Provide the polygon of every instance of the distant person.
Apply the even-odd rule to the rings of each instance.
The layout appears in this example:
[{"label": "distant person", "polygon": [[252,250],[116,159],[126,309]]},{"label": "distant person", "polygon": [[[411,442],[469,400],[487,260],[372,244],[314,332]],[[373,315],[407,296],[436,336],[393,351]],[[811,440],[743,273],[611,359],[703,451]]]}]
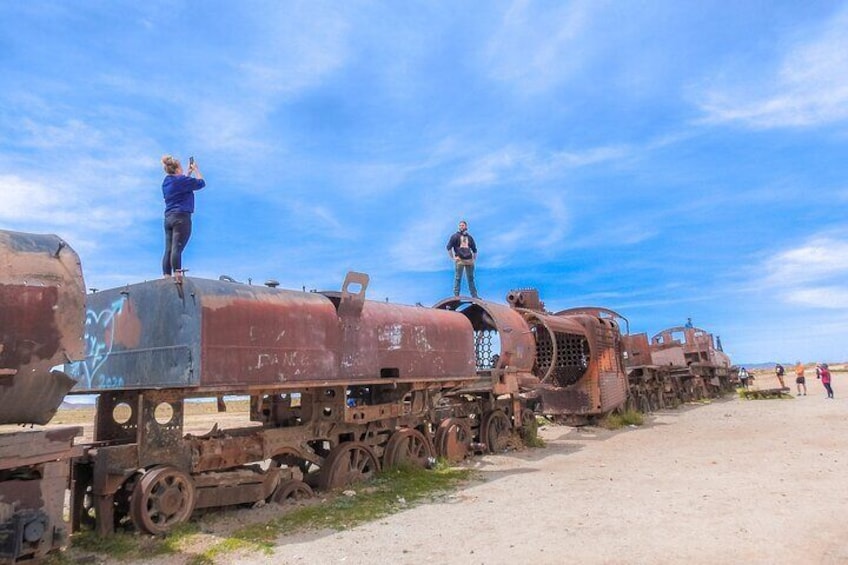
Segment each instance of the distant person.
[{"label": "distant person", "polygon": [[686,328],[694,328],[691,317],[690,317],[686,319],[688,320],[684,326]]},{"label": "distant person", "polygon": [[802,388],[803,390],[803,395],[806,396],[807,392],[805,381],[805,368],[803,364],[798,360],[795,367],[797,395],[795,396],[802,396]]},{"label": "distant person", "polygon": [[189,163],[188,175],[183,174],[183,169],[179,160],[170,155],[164,155],[161,160],[166,175],[161,186],[165,203],[164,221],[165,239],[165,250],[162,262],[162,270],[164,278],[174,275],[178,281],[182,279],[183,272],[182,265],[182,254],[190,238],[192,229],[192,217],[195,207],[194,191],[204,188],[206,184],[202,174],[192,158]]},{"label": "distant person", "polygon": [[827,398],[833,399],[834,397],[831,382],[832,381],[831,376],[828,365],[824,363],[817,369],[818,373],[818,377],[821,381],[827,393]]},{"label": "distant person", "polygon": [[785,369],[782,365],[778,363],[775,367],[775,374],[779,381],[781,388],[785,388],[785,384],[784,379]]},{"label": "distant person", "polygon": [[738,372],[738,376],[743,388],[747,390],[748,388],[748,380],[750,376],[745,367],[741,367]]},{"label": "distant person", "polygon": [[469,289],[472,297],[478,298],[474,277],[474,271],[477,254],[477,247],[473,237],[467,232],[467,222],[463,220],[458,223],[458,231],[451,236],[446,247],[449,257],[454,261],[455,267],[454,287],[453,290],[455,296],[459,296],[462,276],[464,270],[466,275]]}]

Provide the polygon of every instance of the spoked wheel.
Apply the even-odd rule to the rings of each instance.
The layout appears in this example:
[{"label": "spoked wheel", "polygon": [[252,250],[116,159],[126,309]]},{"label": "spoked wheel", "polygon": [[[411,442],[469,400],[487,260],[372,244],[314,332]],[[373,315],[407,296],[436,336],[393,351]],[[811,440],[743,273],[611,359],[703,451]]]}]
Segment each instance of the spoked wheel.
[{"label": "spoked wheel", "polygon": [[358,442],[344,442],[331,450],[320,471],[318,483],[321,489],[328,490],[339,488],[355,483],[364,481],[375,475],[380,469],[379,462],[373,450],[365,444]]},{"label": "spoked wheel", "polygon": [[464,420],[453,418],[448,418],[441,422],[436,433],[436,449],[439,456],[443,457],[452,462],[457,462],[462,460],[467,456],[472,440],[470,427]]},{"label": "spoked wheel", "polygon": [[410,428],[406,428],[395,432],[387,442],[383,458],[383,466],[389,468],[407,465],[422,468],[426,466],[428,459],[432,457],[432,448],[429,441],[420,431]]},{"label": "spoked wheel", "polygon": [[130,510],[131,518],[137,529],[156,535],[167,533],[173,528],[189,519],[193,511],[196,499],[196,491],[192,480],[187,474],[173,467],[164,466],[151,469],[140,478],[133,491]]},{"label": "spoked wheel", "polygon": [[481,423],[481,441],[486,444],[490,453],[498,453],[503,451],[507,446],[509,442],[512,427],[509,417],[501,410],[495,410],[485,414]]},{"label": "spoked wheel", "polygon": [[314,493],[312,489],[306,482],[294,479],[285,481],[281,482],[275,490],[272,496],[272,500],[279,504],[284,504],[289,501],[299,501],[314,497]]},{"label": "spoked wheel", "polygon": [[520,433],[527,439],[526,435],[535,435],[538,428],[535,412],[527,407],[521,410],[521,424]]}]

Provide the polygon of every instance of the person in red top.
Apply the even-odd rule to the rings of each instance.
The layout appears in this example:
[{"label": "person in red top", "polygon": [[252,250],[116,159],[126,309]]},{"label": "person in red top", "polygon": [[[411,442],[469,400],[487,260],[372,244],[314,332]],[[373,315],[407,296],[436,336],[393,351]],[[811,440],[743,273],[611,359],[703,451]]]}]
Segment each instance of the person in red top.
[{"label": "person in red top", "polygon": [[831,375],[827,364],[823,362],[817,370],[818,374],[817,378],[820,379],[827,392],[827,398],[834,398],[833,392],[831,384]]}]

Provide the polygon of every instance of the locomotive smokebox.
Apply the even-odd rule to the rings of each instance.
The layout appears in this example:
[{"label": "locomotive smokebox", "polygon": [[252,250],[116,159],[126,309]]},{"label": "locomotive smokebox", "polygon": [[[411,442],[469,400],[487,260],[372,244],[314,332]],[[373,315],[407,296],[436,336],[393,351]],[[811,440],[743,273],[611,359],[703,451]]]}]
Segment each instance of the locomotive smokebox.
[{"label": "locomotive smokebox", "polygon": [[603,415],[625,404],[627,391],[627,380],[622,356],[620,331],[616,321],[600,316],[581,312],[577,309],[552,315],[530,312],[525,315],[536,337],[537,359],[535,370],[543,385],[539,390],[544,413],[553,415],[586,416]]}]

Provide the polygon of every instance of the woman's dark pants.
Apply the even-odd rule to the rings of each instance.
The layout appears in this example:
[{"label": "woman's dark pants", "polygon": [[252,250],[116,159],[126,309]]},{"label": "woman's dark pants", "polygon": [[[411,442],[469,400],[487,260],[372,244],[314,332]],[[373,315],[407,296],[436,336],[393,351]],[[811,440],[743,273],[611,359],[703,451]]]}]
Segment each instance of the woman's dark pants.
[{"label": "woman's dark pants", "polygon": [[162,263],[162,270],[164,275],[169,275],[182,269],[181,259],[182,253],[188,242],[191,235],[192,226],[191,213],[171,213],[166,215],[164,220],[165,238],[165,251]]}]

